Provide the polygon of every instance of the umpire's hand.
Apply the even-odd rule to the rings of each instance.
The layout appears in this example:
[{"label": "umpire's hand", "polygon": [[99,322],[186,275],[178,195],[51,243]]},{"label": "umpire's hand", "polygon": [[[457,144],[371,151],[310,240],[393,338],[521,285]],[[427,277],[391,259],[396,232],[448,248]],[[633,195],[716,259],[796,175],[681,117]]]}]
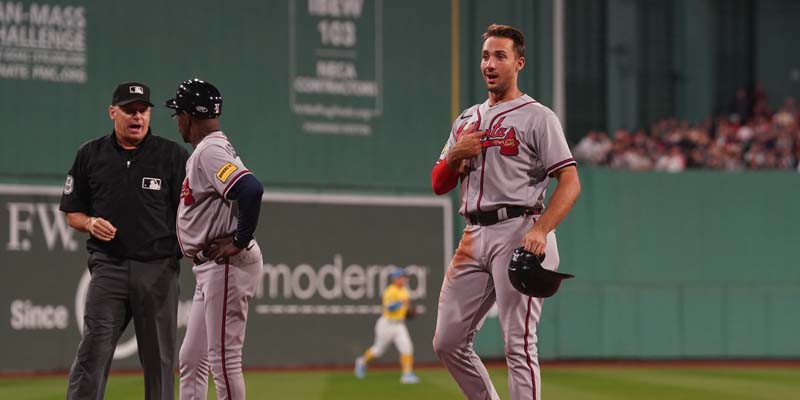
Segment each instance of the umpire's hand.
[{"label": "umpire's hand", "polygon": [[87,221],[85,225],[86,230],[93,236],[103,241],[109,241],[113,239],[117,230],[110,222],[102,218],[96,217],[90,217]]},{"label": "umpire's hand", "polygon": [[223,264],[226,258],[234,256],[243,250],[233,244],[234,237],[230,237],[226,237],[213,240],[204,252],[207,257],[214,260],[218,264]]}]

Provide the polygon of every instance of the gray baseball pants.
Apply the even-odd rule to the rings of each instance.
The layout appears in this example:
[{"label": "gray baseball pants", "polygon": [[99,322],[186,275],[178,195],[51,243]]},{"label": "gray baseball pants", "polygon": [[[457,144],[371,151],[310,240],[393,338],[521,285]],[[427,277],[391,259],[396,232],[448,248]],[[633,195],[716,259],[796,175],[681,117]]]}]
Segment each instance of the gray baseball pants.
[{"label": "gray baseball pants", "polygon": [[180,352],[180,400],[203,400],[207,398],[209,372],[213,376],[218,400],[244,400],[246,396],[245,384],[242,372],[242,351],[245,335],[249,301],[253,297],[263,269],[262,252],[254,240],[250,249],[245,249],[222,264],[217,264],[214,260],[192,267],[196,280],[196,288],[192,304],[186,333]]},{"label": "gray baseball pants", "polygon": [[[455,254],[445,276],[440,294],[436,329],[433,341],[434,350],[462,390],[466,398],[472,400],[499,399],[485,367],[473,348],[474,336],[482,325],[488,311],[496,301],[507,363],[510,395],[513,400],[541,400],[541,379],[538,360],[536,331],[542,310],[543,299],[525,296],[514,289],[509,280],[507,270],[513,249],[521,246],[523,236],[534,224],[535,216],[509,219],[489,226],[467,225]],[[550,232],[547,237],[546,256],[542,266],[555,271],[559,261],[555,232]]]}]

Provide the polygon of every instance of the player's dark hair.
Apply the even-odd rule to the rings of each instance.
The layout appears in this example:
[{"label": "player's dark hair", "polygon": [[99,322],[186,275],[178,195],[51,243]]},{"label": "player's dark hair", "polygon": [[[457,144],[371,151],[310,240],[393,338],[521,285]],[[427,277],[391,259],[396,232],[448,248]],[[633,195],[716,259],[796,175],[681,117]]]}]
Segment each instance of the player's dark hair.
[{"label": "player's dark hair", "polygon": [[487,27],[487,31],[483,33],[481,37],[484,42],[491,37],[499,37],[508,38],[512,40],[514,44],[514,49],[518,58],[525,56],[525,49],[524,36],[522,32],[516,28],[508,25],[492,24]]}]

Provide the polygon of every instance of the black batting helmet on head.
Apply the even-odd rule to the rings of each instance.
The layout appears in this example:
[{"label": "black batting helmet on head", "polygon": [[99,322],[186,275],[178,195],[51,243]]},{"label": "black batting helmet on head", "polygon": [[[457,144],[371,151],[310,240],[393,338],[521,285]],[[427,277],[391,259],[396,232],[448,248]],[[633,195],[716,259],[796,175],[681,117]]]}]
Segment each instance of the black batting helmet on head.
[{"label": "black batting helmet on head", "polygon": [[555,294],[558,290],[562,280],[567,279],[574,278],[574,275],[561,273],[545,269],[540,265],[544,258],[540,259],[532,253],[527,251],[521,247],[514,250],[512,256],[508,269],[508,273],[511,284],[518,291],[528,296],[543,298],[549,297]]},{"label": "black batting helmet on head", "polygon": [[212,119],[220,116],[222,109],[222,96],[218,89],[211,83],[194,78],[181,83],[177,90],[175,98],[166,101],[166,107],[176,110],[176,114],[181,112],[185,112],[191,116],[200,119]]}]

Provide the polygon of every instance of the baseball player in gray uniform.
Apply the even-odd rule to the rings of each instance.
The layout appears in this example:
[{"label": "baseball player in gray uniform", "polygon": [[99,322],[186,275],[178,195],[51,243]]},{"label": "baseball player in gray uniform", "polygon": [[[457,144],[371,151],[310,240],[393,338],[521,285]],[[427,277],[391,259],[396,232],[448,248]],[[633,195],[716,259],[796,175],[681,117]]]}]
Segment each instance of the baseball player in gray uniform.
[{"label": "baseball player in gray uniform", "polygon": [[[493,304],[497,304],[509,375],[509,391],[512,399],[541,399],[541,388],[536,331],[543,303],[541,298],[528,297],[515,290],[510,283],[507,270],[514,248],[521,246],[537,255],[546,254],[543,264],[544,268],[556,270],[559,259],[554,229],[567,214],[579,195],[580,185],[575,161],[569,149],[558,118],[551,110],[520,91],[517,85],[518,72],[525,66],[523,33],[511,26],[490,25],[483,35],[481,70],[488,92],[488,100],[465,110],[454,122],[450,136],[432,173],[432,185],[435,193],[441,195],[455,188],[460,180],[460,214],[465,217],[467,225],[444,279],[440,294],[436,329],[433,341],[433,348],[468,399],[499,399],[485,367],[473,349],[473,338]],[[559,182],[545,209],[545,192],[552,176]]]},{"label": "baseball player in gray uniform", "polygon": [[179,354],[180,384],[180,399],[206,399],[209,371],[213,375],[218,399],[245,399],[245,387],[241,365],[249,301],[254,294],[263,266],[261,251],[253,236],[259,215],[263,186],[244,165],[226,136],[220,129],[219,117],[221,113],[222,97],[219,91],[210,83],[195,79],[181,83],[175,98],[167,101],[167,107],[174,109],[181,137],[195,148],[186,165],[186,178],[183,184],[177,219],[177,236],[183,253],[194,260],[193,272],[196,279],[196,287],[185,337]]}]

